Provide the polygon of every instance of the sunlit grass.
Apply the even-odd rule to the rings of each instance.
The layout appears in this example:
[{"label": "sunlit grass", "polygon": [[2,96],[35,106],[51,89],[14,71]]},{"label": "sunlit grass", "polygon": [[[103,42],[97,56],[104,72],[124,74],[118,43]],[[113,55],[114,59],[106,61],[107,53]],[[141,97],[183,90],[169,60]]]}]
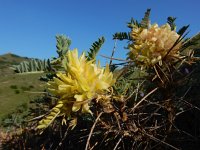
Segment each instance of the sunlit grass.
[{"label": "sunlit grass", "polygon": [[44,82],[39,81],[39,77],[44,74],[39,73],[37,74],[15,74],[7,76],[1,77],[0,80],[0,109],[0,119],[4,116],[8,114],[13,112],[16,108],[18,106],[22,104],[27,102],[27,103],[31,100],[32,100],[37,96],[40,94],[30,93],[28,92],[41,92],[44,88],[45,84],[42,83]]}]

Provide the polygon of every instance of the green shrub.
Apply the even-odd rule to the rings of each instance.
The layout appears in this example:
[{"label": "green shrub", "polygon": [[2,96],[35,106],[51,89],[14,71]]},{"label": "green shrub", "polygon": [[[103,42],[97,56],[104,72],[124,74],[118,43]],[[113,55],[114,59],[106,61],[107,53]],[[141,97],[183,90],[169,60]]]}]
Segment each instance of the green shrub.
[{"label": "green shrub", "polygon": [[17,85],[11,85],[10,88],[13,89],[17,89],[18,88]]},{"label": "green shrub", "polygon": [[29,86],[30,90],[31,89],[35,87],[32,85]]},{"label": "green shrub", "polygon": [[20,92],[20,91],[16,89],[15,92],[15,94],[19,94]]}]

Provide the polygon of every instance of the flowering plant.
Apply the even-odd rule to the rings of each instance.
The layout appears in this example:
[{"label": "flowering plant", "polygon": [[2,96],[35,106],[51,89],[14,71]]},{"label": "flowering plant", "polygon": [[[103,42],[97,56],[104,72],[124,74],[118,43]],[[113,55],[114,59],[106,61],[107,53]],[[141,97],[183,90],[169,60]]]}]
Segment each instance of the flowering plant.
[{"label": "flowering plant", "polygon": [[156,24],[150,25],[150,27],[146,28],[148,29],[136,26],[132,29],[131,33],[131,37],[133,41],[133,43],[129,45],[130,53],[130,59],[132,59],[141,64],[143,64],[147,66],[153,66],[158,62],[162,65],[162,61],[165,56],[167,61],[171,61],[174,57],[175,58],[179,57],[179,50],[182,44],[182,41],[181,41],[175,45],[174,45],[177,40],[178,40],[180,35],[178,35],[175,31],[171,29],[170,25],[168,23],[160,27]]},{"label": "flowering plant", "polygon": [[[94,43],[87,56],[85,52],[78,56],[78,49],[70,50],[67,48],[70,42],[66,42],[57,46],[66,45],[64,51],[58,50],[59,54],[59,58],[52,61],[52,65],[57,65],[54,77],[48,81],[48,89],[52,97],[56,98],[56,102],[52,109],[47,113],[39,123],[36,129],[46,129],[58,116],[62,116],[62,123],[67,124],[67,131],[69,127],[75,130],[74,133],[80,132],[87,137],[85,149],[89,148],[91,142],[94,146],[99,145],[104,148],[104,144],[113,147],[117,150],[117,147],[129,149],[142,149],[155,147],[158,141],[168,147],[176,149],[171,145],[165,142],[167,136],[173,129],[176,117],[181,113],[183,109],[187,110],[187,106],[178,98],[180,93],[182,93],[182,87],[186,88],[189,86],[185,83],[190,82],[188,72],[184,72],[188,66],[200,59],[194,56],[194,52],[191,48],[192,43],[199,38],[184,39],[186,35],[185,32],[189,26],[185,26],[176,32],[175,18],[169,17],[166,24],[160,26],[157,24],[150,24],[150,9],[148,9],[144,17],[140,23],[132,19],[128,26],[131,30],[129,33],[123,32],[114,34],[113,38],[116,40],[128,40],[128,56],[124,63],[112,64],[113,55],[112,54],[110,64],[102,68],[99,61],[96,65],[96,55],[104,41],[104,38]],[[92,118],[82,119],[88,113]],[[96,137],[91,141],[92,134]],[[74,128],[78,123],[79,119],[79,126]],[[87,133],[89,127],[91,133]],[[87,125],[85,130],[84,122]],[[138,145],[134,146],[135,143],[139,143]],[[164,137],[161,141],[158,139]],[[126,145],[123,143],[132,143]],[[89,122],[93,123],[92,127]],[[120,64],[122,66],[117,68]]]},{"label": "flowering plant", "polygon": [[81,113],[92,113],[90,109],[89,110],[91,100],[97,98],[99,94],[103,94],[107,90],[108,92],[110,87],[115,83],[115,79],[113,78],[113,74],[109,71],[109,67],[107,64],[105,69],[101,68],[100,64],[96,65],[93,60],[88,61],[84,52],[78,59],[78,51],[79,50],[75,49],[67,52],[66,57],[67,61],[65,62],[67,67],[64,73],[60,72],[57,73],[53,80],[48,82],[50,92],[59,97],[57,104],[52,110],[49,115],[47,115],[44,119],[40,121],[38,128],[44,128],[48,126],[56,116],[63,113],[65,115],[69,117],[71,114],[71,112],[76,112],[81,109]]}]

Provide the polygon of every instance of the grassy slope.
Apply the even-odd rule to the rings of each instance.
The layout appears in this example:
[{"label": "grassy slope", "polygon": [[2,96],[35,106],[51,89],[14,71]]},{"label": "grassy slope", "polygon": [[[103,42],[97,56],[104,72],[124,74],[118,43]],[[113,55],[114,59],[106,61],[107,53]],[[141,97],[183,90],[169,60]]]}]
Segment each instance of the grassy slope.
[{"label": "grassy slope", "polygon": [[15,110],[16,106],[17,106],[26,102],[26,103],[33,99],[36,96],[38,96],[38,94],[29,93],[32,92],[41,92],[44,88],[44,84],[41,83],[38,79],[41,74],[25,74],[19,75],[21,74],[17,74],[15,75],[11,75],[1,78],[0,81],[1,86],[0,87],[0,118],[4,115],[10,113]]},{"label": "grassy slope", "polygon": [[[9,67],[13,65],[14,64],[18,64],[22,61],[27,60],[29,59],[25,57],[21,57],[13,54],[6,54],[0,56],[0,107],[0,120],[5,115],[9,113],[12,113],[16,108],[18,106],[24,103],[28,103],[29,101],[35,99],[33,98],[41,94],[35,94],[29,92],[40,92],[44,89],[45,84],[37,79],[42,75],[41,73],[29,74],[14,74],[13,69],[12,71]],[[30,91],[28,92],[30,93],[26,92],[26,91]]]}]

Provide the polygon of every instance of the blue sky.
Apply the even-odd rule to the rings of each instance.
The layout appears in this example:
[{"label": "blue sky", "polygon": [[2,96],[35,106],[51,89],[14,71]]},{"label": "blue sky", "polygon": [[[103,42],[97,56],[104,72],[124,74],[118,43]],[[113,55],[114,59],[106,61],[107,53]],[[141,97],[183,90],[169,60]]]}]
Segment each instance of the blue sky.
[{"label": "blue sky", "polygon": [[[50,58],[53,56],[57,56],[56,51],[56,44],[55,35],[60,34],[64,34],[70,37],[72,41],[71,49],[78,48],[82,53],[82,50],[88,50],[93,42],[103,35],[107,39],[99,54],[110,56],[113,48],[114,42],[112,39],[112,35],[116,32],[123,31],[129,31],[125,24],[133,17],[138,20],[141,20],[147,8],[151,8],[151,22],[161,25],[165,23],[168,16],[173,16],[177,17],[177,21],[176,21],[178,28],[190,24],[189,32],[189,37],[200,31],[200,19],[199,12],[200,0],[136,0],[79,0],[0,0],[0,54],[11,52],[21,56],[44,58]],[[127,45],[124,41],[123,43],[117,42],[117,51],[115,57],[119,58],[120,57],[124,58],[127,51],[122,48]],[[105,62],[109,60],[102,60]],[[100,56],[99,59],[103,59]]]}]

